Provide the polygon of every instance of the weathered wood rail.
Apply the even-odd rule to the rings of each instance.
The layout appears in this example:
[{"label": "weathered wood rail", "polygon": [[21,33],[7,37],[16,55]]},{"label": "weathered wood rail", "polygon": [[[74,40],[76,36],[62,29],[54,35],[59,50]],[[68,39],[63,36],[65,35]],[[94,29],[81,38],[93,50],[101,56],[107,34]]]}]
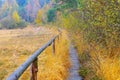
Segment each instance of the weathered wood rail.
[{"label": "weathered wood rail", "polygon": [[59,41],[59,38],[61,34],[61,31],[59,34],[55,36],[49,41],[44,45],[43,46],[33,53],[33,55],[32,55],[21,65],[9,76],[8,76],[6,80],[18,80],[20,77],[29,66],[31,67],[31,75],[30,80],[37,80],[38,65],[37,63],[38,61],[37,57],[49,46],[52,45],[52,53],[55,54],[55,41],[57,37]]}]

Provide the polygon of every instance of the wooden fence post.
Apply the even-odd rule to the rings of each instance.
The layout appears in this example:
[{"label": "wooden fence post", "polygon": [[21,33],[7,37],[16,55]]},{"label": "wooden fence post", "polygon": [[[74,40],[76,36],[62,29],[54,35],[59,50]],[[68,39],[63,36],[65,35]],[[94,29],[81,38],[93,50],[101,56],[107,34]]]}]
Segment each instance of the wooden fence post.
[{"label": "wooden fence post", "polygon": [[52,53],[55,54],[55,40],[53,40],[52,45]]},{"label": "wooden fence post", "polygon": [[58,44],[60,40],[60,39],[59,35],[58,38]]},{"label": "wooden fence post", "polygon": [[32,62],[31,67],[31,76],[30,80],[37,80],[37,76],[38,68],[38,58],[37,58]]}]

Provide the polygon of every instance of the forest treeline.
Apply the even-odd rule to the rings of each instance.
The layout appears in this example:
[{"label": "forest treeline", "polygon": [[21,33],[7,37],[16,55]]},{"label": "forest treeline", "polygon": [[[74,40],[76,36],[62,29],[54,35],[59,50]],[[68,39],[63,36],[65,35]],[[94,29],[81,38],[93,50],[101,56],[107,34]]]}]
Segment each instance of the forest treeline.
[{"label": "forest treeline", "polygon": [[62,27],[69,31],[70,37],[79,53],[79,59],[82,65],[82,66],[79,71],[80,75],[87,80],[119,80],[120,78],[120,72],[119,74],[120,68],[119,69],[120,63],[120,38],[120,0],[54,0],[55,4],[55,6],[48,10],[48,16],[49,22],[51,22],[60,27]]},{"label": "forest treeline", "polygon": [[[42,10],[45,6],[45,5],[49,6],[49,7],[53,5],[51,1],[52,0],[0,0],[0,29],[8,29],[19,28],[23,28],[27,26],[27,23],[36,23],[36,20],[38,23],[38,16],[40,21],[41,19],[39,18],[41,17],[36,15],[40,15],[39,12],[40,14],[40,10]],[[44,11],[44,14],[46,14],[46,11]],[[46,21],[45,18],[44,21]],[[37,17],[37,21],[36,19]],[[16,20],[17,18],[17,22]],[[18,20],[19,18],[19,22]]]}]

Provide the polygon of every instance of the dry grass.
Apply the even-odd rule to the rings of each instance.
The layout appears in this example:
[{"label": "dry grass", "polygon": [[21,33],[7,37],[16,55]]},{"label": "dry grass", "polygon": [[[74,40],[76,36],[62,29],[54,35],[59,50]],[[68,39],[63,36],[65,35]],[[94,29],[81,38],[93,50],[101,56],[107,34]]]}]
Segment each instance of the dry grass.
[{"label": "dry grass", "polygon": [[[115,52],[118,50],[116,49],[117,50],[113,49],[116,50],[112,53],[112,51],[111,54],[109,52],[112,50],[108,49],[110,50],[106,49],[102,49],[97,46],[96,46],[94,50],[92,50],[90,56],[91,54],[91,59],[90,63],[91,61],[91,65],[93,68],[95,72],[96,70],[96,75],[101,77],[102,80],[120,80],[120,55],[117,55],[118,52]],[[113,54],[113,53],[117,53],[113,56],[110,55]]]},{"label": "dry grass", "polygon": [[[82,33],[78,34],[79,33],[71,35],[74,43],[79,53],[79,58],[82,65],[82,67],[80,69],[80,75],[84,77],[85,80],[120,80],[120,53],[119,55],[120,51],[120,47],[119,46],[117,47],[111,48],[101,47],[100,45],[96,45],[95,43],[91,43],[93,44],[89,43],[87,44],[82,36]],[[109,43],[110,45],[109,47],[111,47],[112,44],[113,47],[112,43]]]},{"label": "dry grass", "polygon": [[40,63],[43,61],[40,61],[39,72],[38,77],[39,75],[38,80],[42,79],[43,80],[66,80],[68,73],[68,69],[70,66],[68,52],[68,45],[65,39],[65,38],[64,34],[62,37],[61,35],[59,42],[57,39],[55,43],[56,43],[56,49],[55,54],[52,54],[52,49],[51,45],[43,54],[45,55],[45,58],[43,62],[46,62],[42,64]]},{"label": "dry grass", "polygon": [[[56,45],[55,50],[55,54],[52,53],[52,46],[50,46],[39,56],[38,61],[39,61],[38,64],[38,80],[66,80],[66,77],[67,79],[69,73],[68,70],[70,66],[70,64],[68,52],[68,44],[66,40],[66,35],[64,33],[63,31],[63,33],[60,37],[58,41],[58,39],[55,40],[55,47]],[[20,79],[21,80],[27,80],[31,79],[29,77],[30,76],[29,71],[30,71],[28,67],[28,69],[25,73],[25,75],[24,73]],[[28,78],[26,79],[27,76]]]},{"label": "dry grass", "polygon": [[[41,46],[47,42],[49,40],[57,33],[54,29],[46,28],[42,28],[40,27],[36,28],[30,27],[28,27],[24,29],[6,30],[1,30],[0,33],[0,57],[1,55],[0,62],[0,80],[3,80],[9,75],[21,64],[27,59],[29,55],[30,55]],[[60,40],[56,39],[55,43],[56,47],[55,54],[52,53],[52,46],[50,46],[39,56],[38,61],[38,68],[39,66],[38,75],[38,80],[64,80],[67,78],[68,74],[68,69],[70,66],[68,52],[68,44],[66,40],[66,36],[64,32],[63,33],[60,37]],[[20,80],[30,80],[30,68],[28,68],[21,77]]]},{"label": "dry grass", "polygon": [[22,63],[27,59],[29,55],[30,55],[41,46],[46,42],[52,37],[53,37],[56,32],[54,29],[39,27],[33,28],[35,27],[28,26],[27,28],[23,29],[7,30],[0,30],[0,57],[1,55],[0,60],[0,80],[3,80],[12,72]]},{"label": "dry grass", "polygon": [[120,80],[120,60],[116,58],[112,59],[108,58],[104,58],[104,60],[102,57],[100,65],[100,69],[97,70],[97,75],[101,76],[103,80]]}]

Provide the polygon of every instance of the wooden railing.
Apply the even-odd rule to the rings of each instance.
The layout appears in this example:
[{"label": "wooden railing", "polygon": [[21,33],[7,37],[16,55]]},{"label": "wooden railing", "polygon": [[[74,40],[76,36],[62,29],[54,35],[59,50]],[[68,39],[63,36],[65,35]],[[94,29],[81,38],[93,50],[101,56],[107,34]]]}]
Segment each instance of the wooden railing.
[{"label": "wooden railing", "polygon": [[49,46],[52,45],[52,53],[55,54],[55,41],[57,37],[59,41],[59,38],[61,34],[61,31],[59,34],[54,37],[44,45],[36,51],[32,54],[34,55],[32,55],[21,65],[5,80],[18,80],[20,77],[29,66],[31,67],[31,75],[30,80],[37,80],[38,64],[37,65],[38,60],[38,57],[41,53],[42,52]]}]

